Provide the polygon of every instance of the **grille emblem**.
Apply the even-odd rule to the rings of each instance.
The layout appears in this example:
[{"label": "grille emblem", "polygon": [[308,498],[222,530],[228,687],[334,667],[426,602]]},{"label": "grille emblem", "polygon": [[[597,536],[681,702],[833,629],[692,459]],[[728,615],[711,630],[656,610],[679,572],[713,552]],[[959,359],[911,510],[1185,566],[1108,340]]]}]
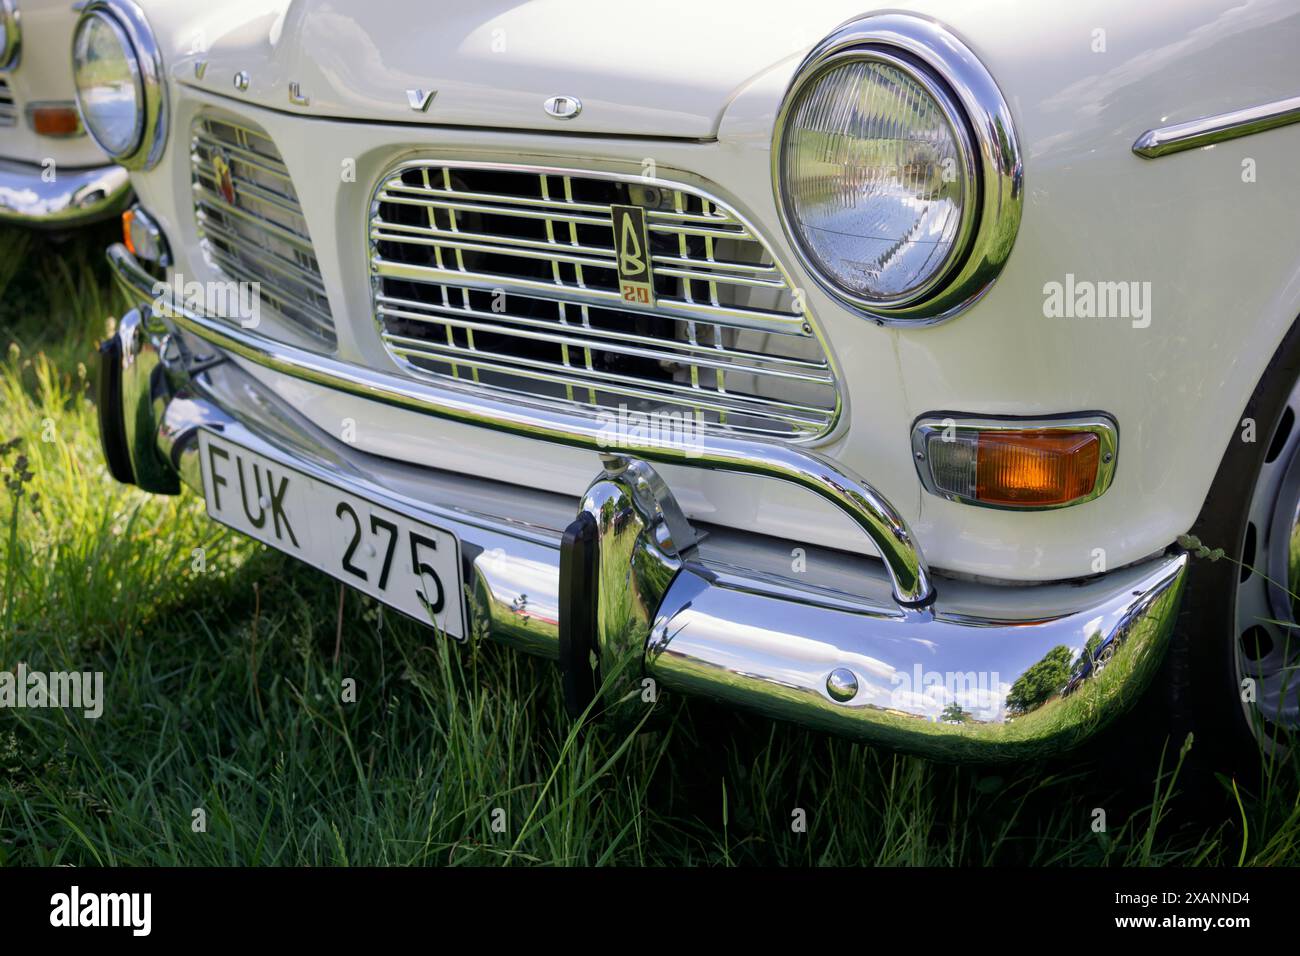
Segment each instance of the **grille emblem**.
[{"label": "grille emblem", "polygon": [[213,171],[216,178],[219,191],[226,203],[233,206],[236,202],[236,194],[232,172],[227,155],[222,150],[213,155],[212,162]]},{"label": "grille emblem", "polygon": [[614,235],[614,241],[621,296],[625,302],[644,305],[654,305],[653,277],[649,251],[649,243],[644,210],[640,206],[612,205],[611,209]]},{"label": "grille emblem", "polygon": [[409,107],[413,110],[421,112],[427,112],[429,106],[437,91],[430,90],[428,91],[421,89],[407,89],[406,94]]},{"label": "grille emblem", "polygon": [[544,111],[551,116],[558,119],[571,119],[575,117],[581,112],[582,104],[580,100],[574,97],[560,95],[551,97],[544,102]]}]

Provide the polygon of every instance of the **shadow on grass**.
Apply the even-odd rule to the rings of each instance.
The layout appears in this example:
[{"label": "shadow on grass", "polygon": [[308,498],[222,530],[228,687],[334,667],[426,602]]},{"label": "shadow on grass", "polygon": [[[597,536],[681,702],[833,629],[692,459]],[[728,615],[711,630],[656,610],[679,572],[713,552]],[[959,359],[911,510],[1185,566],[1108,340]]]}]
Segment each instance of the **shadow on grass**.
[{"label": "shadow on grass", "polygon": [[73,369],[77,362],[89,362],[98,343],[107,333],[106,318],[122,314],[124,302],[111,281],[105,254],[107,246],[120,238],[120,227],[114,220],[62,237],[10,227],[0,227],[0,338],[7,348],[13,342],[27,355],[43,349],[64,369]]}]

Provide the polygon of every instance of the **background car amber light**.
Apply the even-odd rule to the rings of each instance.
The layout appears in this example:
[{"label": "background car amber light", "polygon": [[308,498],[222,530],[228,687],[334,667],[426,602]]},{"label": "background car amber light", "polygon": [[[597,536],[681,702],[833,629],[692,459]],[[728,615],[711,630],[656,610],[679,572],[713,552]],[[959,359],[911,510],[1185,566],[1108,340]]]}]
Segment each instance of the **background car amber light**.
[{"label": "background car amber light", "polygon": [[34,105],[29,110],[29,120],[32,130],[39,135],[54,137],[70,137],[80,135],[82,129],[79,115],[74,105]]},{"label": "background car amber light", "polygon": [[1055,508],[1087,501],[1105,492],[1113,477],[1118,446],[1118,429],[1112,417],[1100,413],[1091,416],[1041,420],[965,419],[935,415],[918,420],[913,431],[913,446],[919,474],[927,491],[958,502],[997,508],[1033,510]]},{"label": "background car amber light", "polygon": [[1034,431],[982,431],[977,438],[975,499],[981,502],[1006,506],[1030,506],[1061,505],[1087,496],[1096,484],[1100,457],[1100,440],[1095,433],[1069,433]]}]

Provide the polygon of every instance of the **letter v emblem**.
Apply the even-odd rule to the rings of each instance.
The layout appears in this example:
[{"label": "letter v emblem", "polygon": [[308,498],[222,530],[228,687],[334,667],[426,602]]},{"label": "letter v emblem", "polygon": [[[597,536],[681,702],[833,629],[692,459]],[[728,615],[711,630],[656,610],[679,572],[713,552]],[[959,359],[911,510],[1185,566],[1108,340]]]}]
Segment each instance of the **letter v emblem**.
[{"label": "letter v emblem", "polygon": [[421,112],[427,112],[429,106],[437,92],[433,90],[426,91],[422,89],[409,89],[405,91],[410,109]]}]

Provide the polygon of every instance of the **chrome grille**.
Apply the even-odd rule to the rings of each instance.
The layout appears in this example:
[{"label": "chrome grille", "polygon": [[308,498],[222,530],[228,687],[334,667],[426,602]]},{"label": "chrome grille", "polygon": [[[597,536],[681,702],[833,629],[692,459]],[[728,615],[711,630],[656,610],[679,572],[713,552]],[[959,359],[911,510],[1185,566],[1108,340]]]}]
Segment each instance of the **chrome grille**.
[{"label": "chrome grille", "polygon": [[[386,348],[409,373],[456,379],[467,387],[505,391],[523,400],[576,408],[594,414],[603,409],[672,414],[709,430],[794,439],[823,435],[834,423],[838,402],[833,374],[806,312],[765,245],[733,212],[711,197],[679,184],[574,172],[477,164],[406,162],[383,177],[372,205],[370,227],[375,314]],[[628,306],[620,294],[611,213],[613,205],[639,205],[645,211],[654,275],[654,305]]]},{"label": "chrome grille", "polygon": [[17,123],[18,111],[13,95],[5,79],[0,78],[0,127],[11,127]]},{"label": "chrome grille", "polygon": [[249,123],[211,115],[198,118],[192,128],[191,172],[196,218],[202,243],[213,264],[231,280],[258,283],[262,306],[268,305],[322,344],[333,347],[335,340],[334,328],[316,256],[294,186],[277,148],[264,131]]}]

